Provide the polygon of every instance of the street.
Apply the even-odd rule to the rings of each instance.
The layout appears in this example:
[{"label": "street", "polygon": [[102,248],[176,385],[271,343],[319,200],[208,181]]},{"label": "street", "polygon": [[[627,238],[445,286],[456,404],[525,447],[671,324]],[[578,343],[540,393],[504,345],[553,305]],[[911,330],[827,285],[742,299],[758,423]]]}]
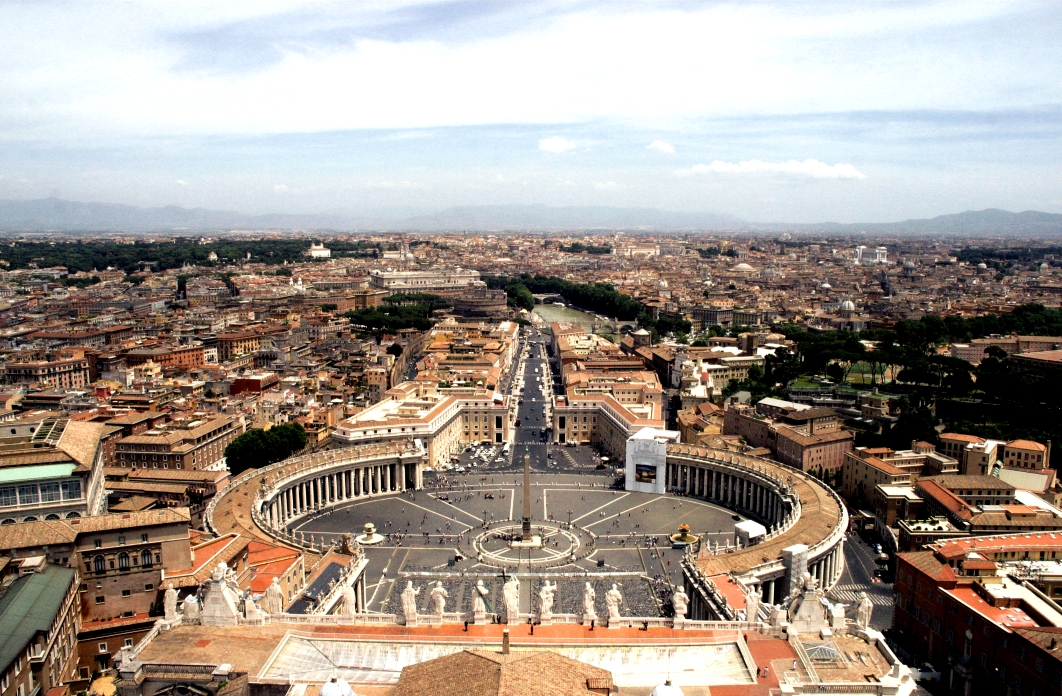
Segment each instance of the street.
[{"label": "street", "polygon": [[845,562],[845,570],[835,587],[828,593],[828,597],[835,602],[840,601],[847,605],[847,614],[852,615],[859,602],[859,592],[866,592],[874,606],[871,623],[872,627],[879,630],[891,627],[893,611],[893,585],[874,578],[874,571],[876,567],[874,560],[874,550],[856,534],[852,534],[846,539],[844,548]]}]

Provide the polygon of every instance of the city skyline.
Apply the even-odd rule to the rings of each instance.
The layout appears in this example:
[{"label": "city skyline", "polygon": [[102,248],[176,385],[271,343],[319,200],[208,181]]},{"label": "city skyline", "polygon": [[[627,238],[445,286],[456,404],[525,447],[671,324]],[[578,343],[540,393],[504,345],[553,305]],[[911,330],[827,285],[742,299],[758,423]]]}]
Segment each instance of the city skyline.
[{"label": "city skyline", "polygon": [[61,198],[142,206],[177,205],[248,213],[426,214],[454,206],[502,205],[605,206],[716,213],[759,222],[887,222],[992,208],[1062,212],[1058,156],[1060,148],[1058,9],[1043,4],[790,5],[413,3],[347,6],[275,3],[267,5],[6,5],[0,10],[10,31],[0,81],[7,99],[0,103],[0,199]]}]

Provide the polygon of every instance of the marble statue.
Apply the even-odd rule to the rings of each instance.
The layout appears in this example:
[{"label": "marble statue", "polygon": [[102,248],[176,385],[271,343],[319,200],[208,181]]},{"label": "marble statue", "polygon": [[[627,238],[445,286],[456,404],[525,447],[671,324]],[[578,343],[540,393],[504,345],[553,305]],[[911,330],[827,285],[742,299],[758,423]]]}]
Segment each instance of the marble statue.
[{"label": "marble statue", "polygon": [[541,586],[539,594],[539,609],[540,617],[544,617],[548,618],[552,617],[552,608],[554,601],[554,595],[557,588],[556,582],[552,584],[547,580]]},{"label": "marble statue", "polygon": [[473,602],[473,613],[474,619],[478,617],[482,618],[486,612],[485,597],[489,594],[489,590],[484,585],[482,579],[479,579],[474,589]]},{"label": "marble statue", "polygon": [[284,600],[283,591],[280,586],[278,577],[274,577],[264,593],[263,608],[272,615],[283,613],[284,609]]},{"label": "marble statue", "polygon": [[441,616],[444,614],[445,605],[448,594],[441,581],[437,581],[435,586],[431,592],[430,598],[436,615]]},{"label": "marble statue", "polygon": [[749,589],[745,596],[746,598],[746,621],[750,622],[754,622],[758,621],[758,613],[762,597],[758,586],[752,585]]},{"label": "marble statue", "polygon": [[618,588],[618,584],[613,583],[611,589],[606,592],[605,598],[609,619],[611,620],[620,618],[620,610],[623,600],[622,595]]},{"label": "marble statue", "polygon": [[420,592],[420,588],[415,588],[412,581],[407,581],[407,586],[400,595],[402,611],[407,625],[415,625],[417,620],[417,614],[416,597]]},{"label": "marble statue", "polygon": [[860,601],[857,607],[856,620],[856,624],[859,629],[865,630],[869,627],[872,615],[873,605],[866,592],[860,592],[859,597]]},{"label": "marble statue", "polygon": [[182,613],[185,621],[188,622],[198,620],[200,612],[199,602],[195,594],[191,594],[186,597],[182,604]]},{"label": "marble statue", "polygon": [[503,595],[506,612],[506,619],[511,622],[517,620],[519,616],[519,579],[514,575],[503,585]]},{"label": "marble statue", "polygon": [[688,596],[681,587],[677,588],[672,597],[672,602],[674,610],[674,616],[678,619],[684,618],[688,610],[689,598]]},{"label": "marble statue", "polygon": [[173,587],[172,583],[167,583],[164,595],[164,619],[171,622],[177,618],[177,611],[178,593]]},{"label": "marble statue", "polygon": [[810,572],[804,572],[804,590],[816,590],[818,587],[818,580],[814,578]]},{"label": "marble statue", "polygon": [[342,611],[343,615],[349,617],[354,616],[357,612],[357,600],[354,588],[346,584],[341,588],[342,606]]},{"label": "marble statue", "polygon": [[226,563],[222,561],[215,567],[211,573],[211,579],[215,582],[221,582],[225,579],[228,568]]},{"label": "marble statue", "polygon": [[595,607],[596,593],[591,584],[587,581],[583,595],[583,621],[585,622],[597,619]]}]

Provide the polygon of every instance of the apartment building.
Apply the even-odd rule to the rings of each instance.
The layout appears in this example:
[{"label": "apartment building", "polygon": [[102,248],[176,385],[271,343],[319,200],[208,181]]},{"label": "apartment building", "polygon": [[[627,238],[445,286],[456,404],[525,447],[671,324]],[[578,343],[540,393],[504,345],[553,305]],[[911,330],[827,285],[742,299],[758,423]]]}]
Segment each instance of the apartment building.
[{"label": "apartment building", "polygon": [[86,678],[93,671],[109,667],[111,658],[122,647],[139,640],[151,627],[160,612],[164,577],[189,570],[193,563],[189,534],[189,513],[186,508],[142,512],[106,514],[88,518],[0,526],[0,553],[15,563],[40,556],[47,557],[51,564],[77,571],[80,578],[78,587],[78,636],[81,677]]},{"label": "apartment building", "polygon": [[48,361],[12,362],[4,364],[3,369],[4,383],[9,385],[35,383],[47,388],[72,390],[84,388],[91,383],[89,361],[83,357]]},{"label": "apartment building", "polygon": [[43,555],[19,560],[12,573],[4,583],[5,591],[0,600],[0,636],[4,636],[0,648],[0,696],[32,696],[50,692],[75,678],[77,659],[77,634],[79,627],[79,611],[78,574],[75,569],[52,565]]},{"label": "apartment building", "polygon": [[150,361],[160,365],[163,369],[188,370],[203,366],[206,363],[203,344],[193,344],[191,345],[183,345],[163,346],[133,349],[125,352],[125,359],[128,366],[133,367]]},{"label": "apartment building", "polygon": [[83,422],[62,418],[49,417],[41,419],[18,420],[5,423],[0,431],[0,525],[41,520],[55,520],[98,515],[105,511],[106,501],[104,489],[105,439],[114,429],[99,423]]},{"label": "apartment building", "polygon": [[480,280],[480,272],[471,269],[455,268],[449,269],[441,268],[436,270],[419,271],[373,270],[369,278],[370,288],[387,291],[390,295],[404,293],[426,293],[447,295],[463,291],[471,284]]},{"label": "apartment building", "polygon": [[449,464],[450,459],[470,443],[481,442],[502,443],[508,441],[509,432],[508,413],[508,397],[496,392],[473,387],[443,391],[421,382],[403,382],[386,392],[382,401],[339,423],[333,435],[334,440],[352,444],[384,443],[399,440],[419,440],[427,451],[429,465],[434,466]]},{"label": "apartment building", "polygon": [[258,350],[260,346],[260,338],[256,333],[245,331],[244,332],[224,333],[216,337],[219,362],[227,362],[237,356],[251,354]]},{"label": "apartment building", "polygon": [[1062,536],[1055,534],[1016,535],[941,541],[924,550],[898,554],[893,626],[901,645],[917,660],[930,662],[942,672],[941,691],[964,696],[1007,694],[1026,696],[1046,696],[1059,693],[1062,682],[1062,614],[1035,582],[1023,581],[1029,576],[1020,570],[1020,561],[1039,560],[1051,564],[1062,558]]},{"label": "apartment building", "polygon": [[173,420],[138,434],[125,437],[115,442],[115,464],[120,467],[164,469],[220,471],[226,469],[224,453],[225,447],[246,430],[243,416],[220,415],[201,413],[184,420]]},{"label": "apartment building", "polygon": [[855,435],[841,426],[834,411],[823,408],[812,408],[775,399],[763,399],[755,408],[745,404],[728,404],[724,414],[723,435],[740,435],[750,447],[764,447],[770,450],[778,461],[790,466],[822,475],[836,475],[843,467],[846,453],[853,449]]}]

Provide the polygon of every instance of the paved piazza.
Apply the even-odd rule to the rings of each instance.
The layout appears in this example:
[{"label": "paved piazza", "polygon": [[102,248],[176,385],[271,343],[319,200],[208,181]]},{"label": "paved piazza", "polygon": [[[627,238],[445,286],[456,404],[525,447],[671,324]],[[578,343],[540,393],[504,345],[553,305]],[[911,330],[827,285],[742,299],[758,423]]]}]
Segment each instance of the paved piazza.
[{"label": "paved piazza", "polygon": [[[604,593],[613,581],[621,585],[625,599],[624,615],[642,616],[667,615],[672,586],[683,583],[679,563],[683,551],[671,549],[669,537],[681,524],[721,545],[733,539],[733,526],[740,518],[731,511],[695,499],[613,490],[611,477],[598,474],[564,474],[536,472],[532,475],[532,526],[544,538],[539,549],[513,549],[508,541],[519,532],[522,501],[522,479],[516,471],[426,477],[424,490],[354,501],[299,521],[291,530],[319,542],[337,540],[345,533],[360,533],[366,523],[372,523],[387,540],[366,550],[368,611],[397,611],[399,581],[412,579],[418,584],[443,580],[449,594],[448,610],[467,610],[471,605],[471,587],[481,578],[491,591],[487,611],[500,610],[502,573],[514,573],[532,580],[523,583],[522,604],[530,612],[540,580],[549,578],[559,584],[555,612],[577,612],[585,581],[593,582],[604,615]],[[423,591],[418,599],[428,613],[429,594]]]}]

